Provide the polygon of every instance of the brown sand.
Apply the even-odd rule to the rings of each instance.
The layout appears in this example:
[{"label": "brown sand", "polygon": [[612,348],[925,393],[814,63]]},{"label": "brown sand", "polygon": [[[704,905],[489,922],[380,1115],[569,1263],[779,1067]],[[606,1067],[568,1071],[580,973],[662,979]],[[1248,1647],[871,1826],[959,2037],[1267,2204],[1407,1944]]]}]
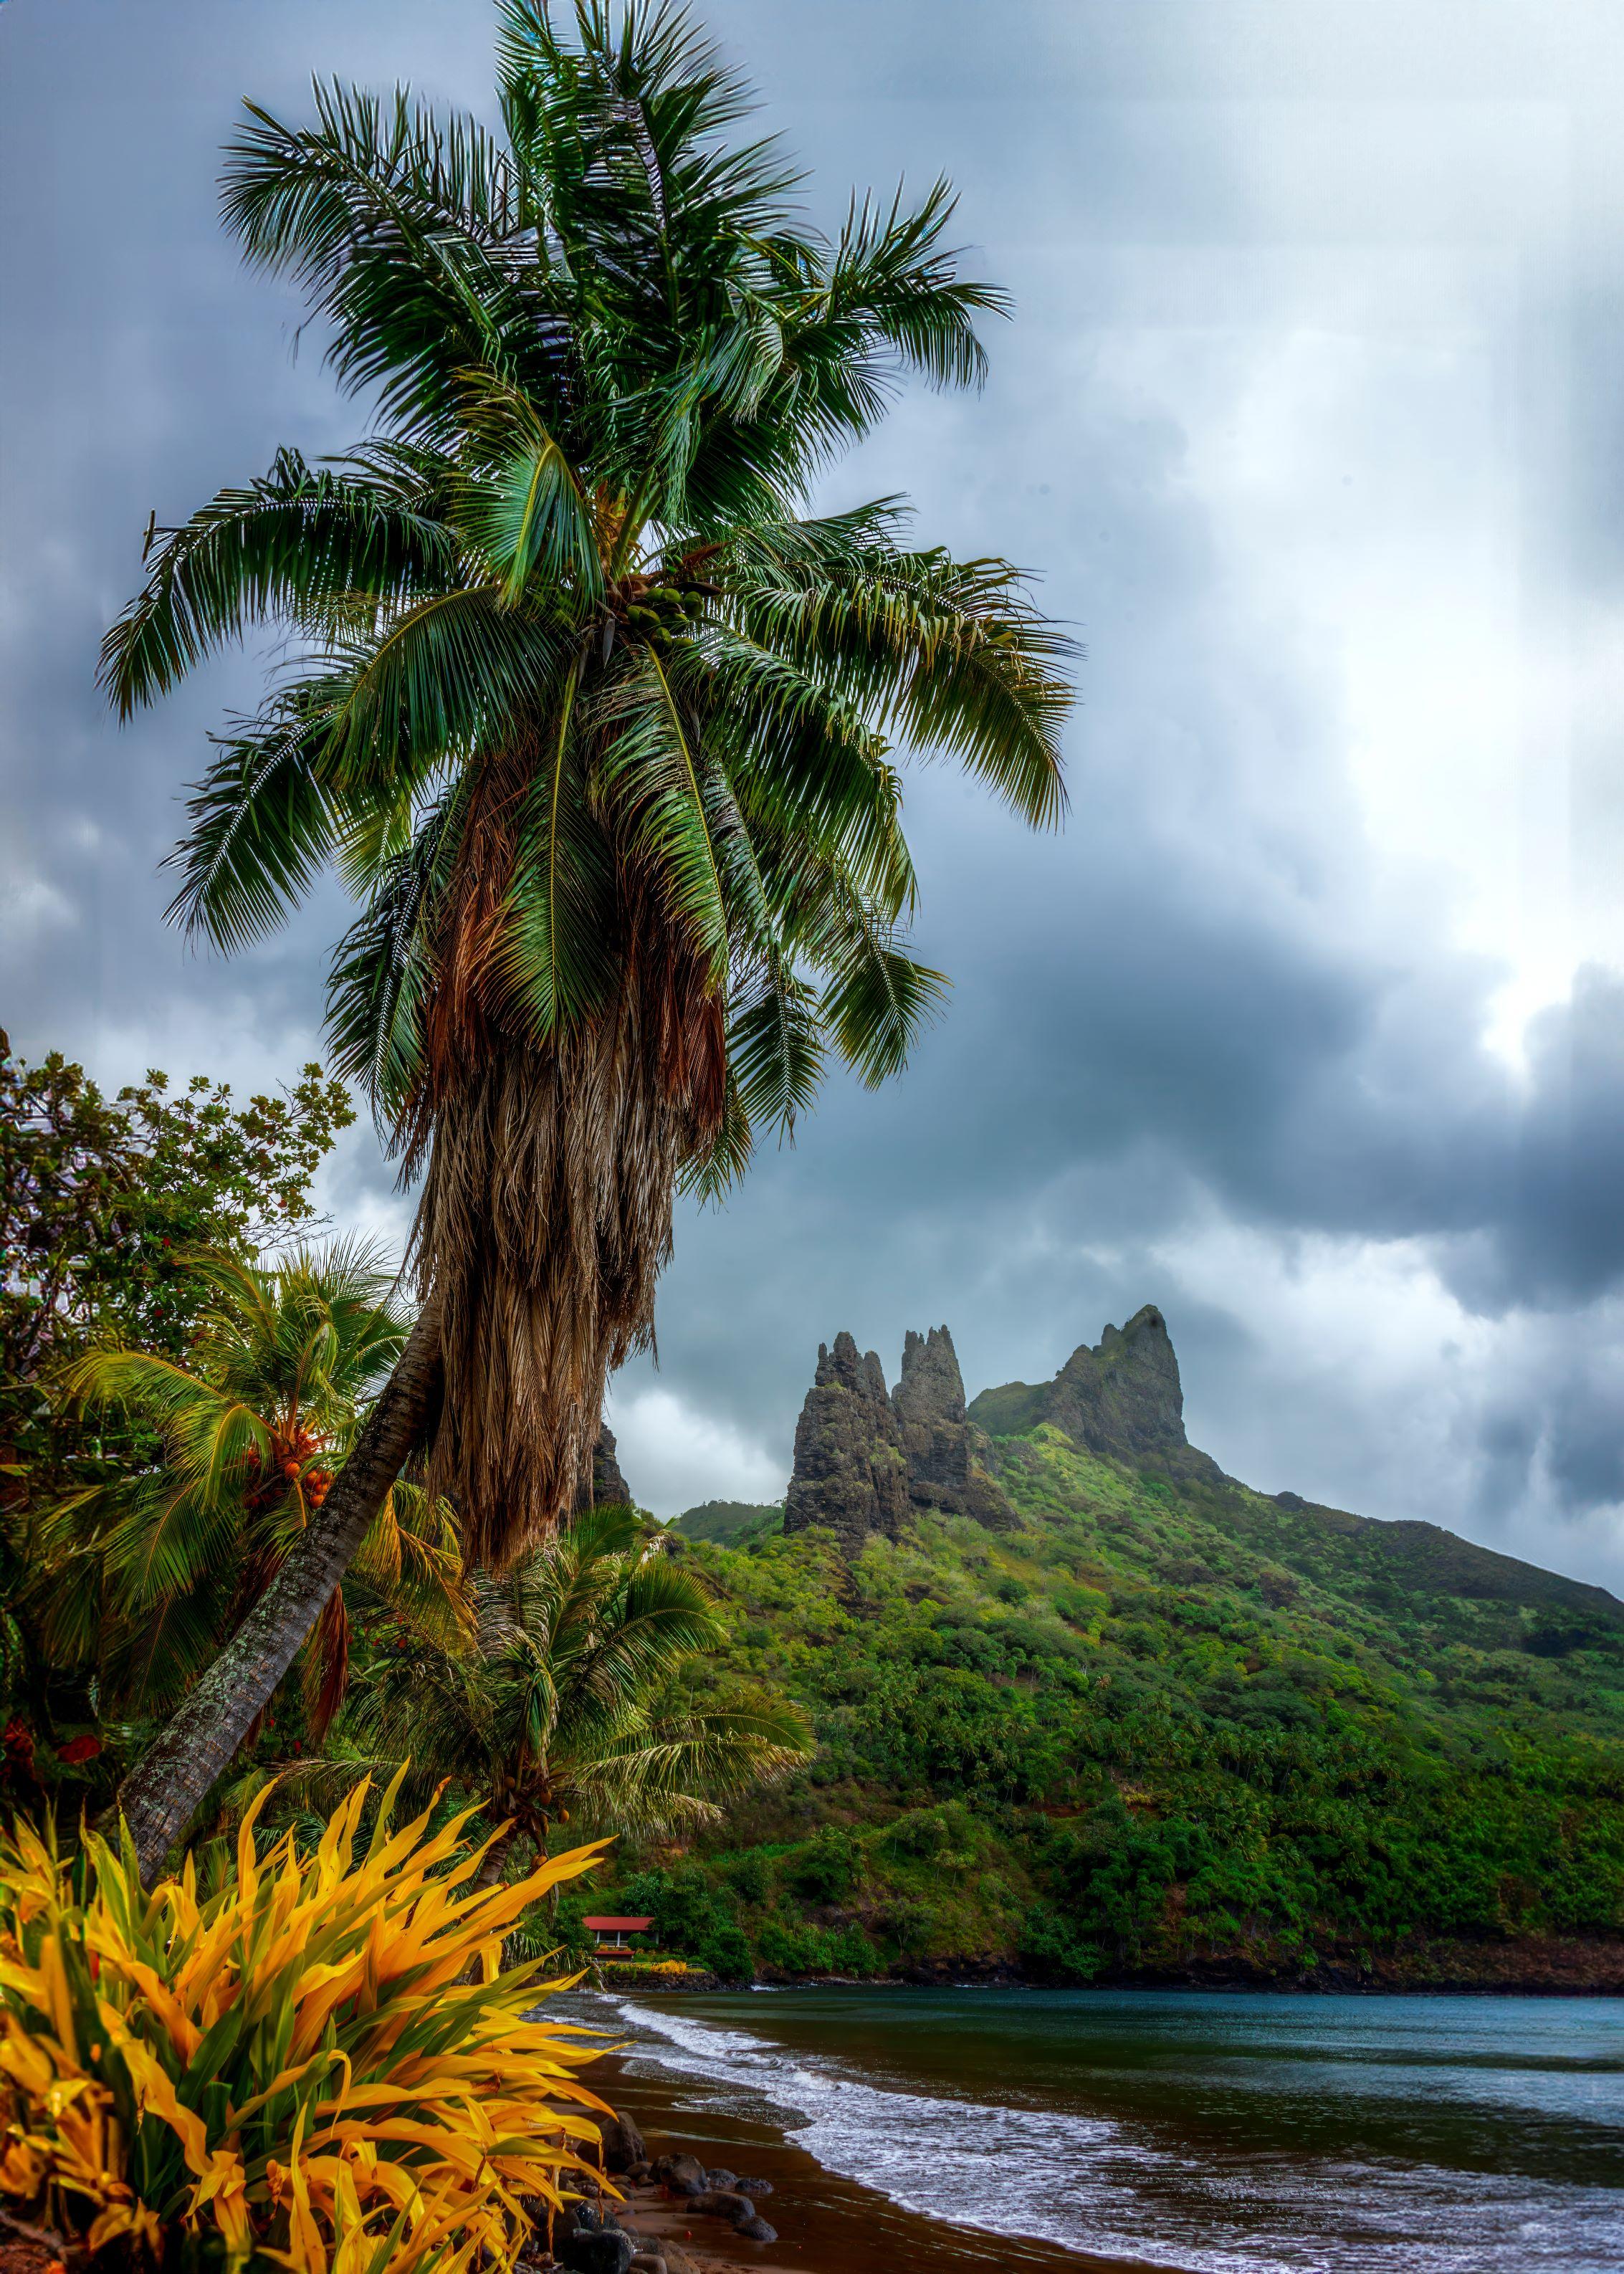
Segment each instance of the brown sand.
[{"label": "brown sand", "polygon": [[1129,2274],[1123,2263],[1036,2241],[947,2225],[909,2213],[868,2188],[830,2172],[773,2127],[730,2112],[686,2103],[679,2075],[629,2075],[621,2059],[610,2054],[586,2073],[585,2081],[643,2131],[651,2158],[665,2153],[691,2151],[703,2162],[771,2180],[775,2191],[759,2203],[760,2213],[779,2232],[775,2244],[757,2244],[735,2237],[721,2220],[694,2213],[684,2202],[648,2187],[631,2189],[620,2222],[659,2248],[662,2239],[676,2241],[702,2274]]}]

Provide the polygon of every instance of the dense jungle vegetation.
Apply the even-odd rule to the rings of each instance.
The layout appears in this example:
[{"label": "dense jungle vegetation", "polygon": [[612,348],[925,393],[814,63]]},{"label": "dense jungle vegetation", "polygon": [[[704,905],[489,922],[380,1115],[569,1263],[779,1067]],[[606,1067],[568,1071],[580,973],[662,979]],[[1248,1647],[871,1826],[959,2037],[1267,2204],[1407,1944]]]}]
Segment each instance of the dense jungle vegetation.
[{"label": "dense jungle vegetation", "polygon": [[[714,1579],[731,1606],[730,1661],[801,1699],[819,1741],[811,1767],[784,1787],[737,1804],[724,1830],[622,1878],[615,1901],[656,1917],[656,1933],[724,1973],[831,1971],[855,1975],[996,1963],[1072,1981],[1134,1970],[1312,1977],[1319,1968],[1424,1969],[1440,1938],[1504,1950],[1519,1938],[1615,1935],[1624,1926],[1624,1608],[1599,1592],[1519,1566],[1486,1578],[1477,1550],[1425,1526],[1384,1527],[1289,1507],[1238,1487],[1178,1483],[1084,1454],[1049,1425],[995,1442],[1018,1528],[995,1532],[966,1519],[921,1517],[898,1543],[876,1540],[849,1566],[831,1536],[785,1536],[774,1512],[740,1510],[727,1538],[692,1540],[684,1554]],[[717,1504],[682,1520],[685,1532],[726,1532]]]},{"label": "dense jungle vegetation", "polygon": [[[670,1664],[638,1675],[648,1725],[713,1734],[763,1697],[804,1713],[816,1751],[779,1785],[730,1778],[720,1822],[665,1824],[623,1808],[616,1859],[545,1924],[569,1940],[584,1912],[608,1907],[653,1915],[658,1944],[727,1977],[1011,1968],[1062,1979],[1167,1970],[1312,1978],[1317,1969],[1420,1968],[1441,1939],[1505,1953],[1529,1938],[1610,1938],[1624,1928],[1624,1609],[1607,1596],[1417,1525],[1386,1526],[1090,1457],[1052,1425],[992,1440],[1012,1528],[926,1514],[849,1562],[831,1533],[783,1534],[780,1510],[710,1502],[664,1534],[645,1518],[605,1562],[632,1576],[664,1564],[695,1590]],[[140,1660],[98,1601],[110,1533],[98,1511],[165,1471],[158,1438],[137,1412],[75,1414],[29,1389],[111,1333],[157,1351],[193,1351],[218,1281],[191,1259],[199,1233],[221,1256],[312,1238],[308,1180],[348,1110],[316,1069],[271,1099],[151,1082],[111,1101],[59,1058],[35,1069],[5,1059],[12,1402],[1,1504],[8,1570],[0,1632],[0,1787],[11,1806],[95,1814],[148,1741],[182,1659],[229,1630],[233,1603],[186,1595],[197,1634],[151,1623]],[[473,1649],[475,1606],[405,1525],[387,1570],[364,1557],[342,1590],[345,1703],[321,1695],[331,1668],[313,1648],[244,1750],[217,1802],[225,1829],[275,1773],[323,1758],[278,1791],[265,1825],[319,1830],[320,1803],[367,1767],[440,1756],[419,1728],[380,1750],[379,1712],[401,1684],[420,1700],[482,1666],[492,1730],[525,1690],[510,1650]],[[519,1751],[457,1760],[447,1803],[500,1790],[510,1815]],[[523,1644],[543,1679],[562,1645],[548,1625]],[[318,1432],[298,1457],[312,1487],[332,1461]],[[298,1479],[274,1524],[298,1526]],[[51,1247],[27,1246],[34,1221],[49,1220]],[[592,1619],[624,1616],[613,1585]],[[518,1840],[510,1869],[527,1868],[535,1838]]]}]

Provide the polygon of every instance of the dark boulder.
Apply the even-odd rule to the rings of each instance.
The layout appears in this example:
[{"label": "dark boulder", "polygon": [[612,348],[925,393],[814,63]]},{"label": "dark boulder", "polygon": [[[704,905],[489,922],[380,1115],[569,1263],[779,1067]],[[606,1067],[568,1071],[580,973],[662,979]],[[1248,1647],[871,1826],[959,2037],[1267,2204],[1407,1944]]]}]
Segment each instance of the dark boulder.
[{"label": "dark boulder", "polygon": [[704,2193],[707,2183],[706,2170],[695,2157],[684,2153],[664,2155],[657,2160],[652,2168],[653,2179],[682,2197],[697,2197]]},{"label": "dark boulder", "polygon": [[614,2174],[628,2173],[634,2165],[645,2161],[645,2143],[636,2126],[629,2118],[610,2115],[598,2118],[605,2171]]},{"label": "dark boulder", "polygon": [[776,2233],[756,2211],[754,2203],[748,2196],[736,2190],[711,2188],[693,2200],[692,2208],[696,2211],[727,2220],[737,2233],[756,2240],[777,2240]]},{"label": "dark boulder", "polygon": [[635,2251],[632,2236],[615,2226],[577,2226],[556,2239],[555,2248],[559,2263],[572,2274],[628,2274]]},{"label": "dark boulder", "polygon": [[741,2219],[754,2216],[754,2205],[749,2199],[732,2190],[709,2188],[693,2199],[692,2207],[696,2212],[722,2218],[735,2225]]}]

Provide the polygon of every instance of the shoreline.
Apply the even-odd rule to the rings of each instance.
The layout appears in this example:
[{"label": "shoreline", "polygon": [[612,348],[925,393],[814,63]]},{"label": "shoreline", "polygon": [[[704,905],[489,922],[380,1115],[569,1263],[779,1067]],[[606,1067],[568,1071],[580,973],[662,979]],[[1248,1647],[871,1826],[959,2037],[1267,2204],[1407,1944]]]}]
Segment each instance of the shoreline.
[{"label": "shoreline", "polygon": [[698,2274],[1145,2274],[1145,2263],[1103,2258],[1041,2240],[958,2225],[903,2209],[878,2191],[829,2171],[781,2127],[726,2107],[688,2102],[681,2071],[663,2067],[653,2074],[628,2072],[635,2048],[623,2045],[583,2071],[583,2081],[643,2133],[650,2158],[681,2151],[771,2180],[774,2193],[762,2201],[762,2213],[778,2232],[772,2244],[748,2241],[657,2187],[619,2182],[627,2196],[623,2222],[640,2237],[639,2248],[674,2242]]},{"label": "shoreline", "polygon": [[652,1978],[635,1969],[602,1968],[598,1985],[610,1994],[670,1995],[706,1994],[760,1987],[891,1991],[913,1989],[1005,1988],[1252,1993],[1260,1996],[1457,1996],[1568,1999],[1624,1996],[1624,1938],[1514,1939],[1500,1946],[1440,1943],[1366,1968],[1336,1958],[1296,1975],[1226,1959],[1160,1969],[1106,1969],[1086,1982],[1058,1983],[1003,1962],[947,1961],[871,1976],[760,1974],[748,1982],[726,1982],[696,1969],[687,1977]]}]

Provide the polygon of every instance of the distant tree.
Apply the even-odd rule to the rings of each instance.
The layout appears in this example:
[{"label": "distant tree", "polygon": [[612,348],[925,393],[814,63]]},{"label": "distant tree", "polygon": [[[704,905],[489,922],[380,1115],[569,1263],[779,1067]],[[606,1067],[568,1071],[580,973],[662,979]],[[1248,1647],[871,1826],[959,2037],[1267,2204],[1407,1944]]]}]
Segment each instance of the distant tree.
[{"label": "distant tree", "polygon": [[110,1336],[147,1351],[182,1357],[211,1287],[185,1259],[204,1252],[247,1257],[304,1236],[315,1223],[309,1190],[314,1170],[356,1114],[346,1088],[312,1063],[283,1094],[235,1103],[230,1087],[199,1074],[177,1093],[160,1070],[109,1100],[80,1067],[55,1051],[32,1066],[0,1032],[0,1383],[5,1441],[15,1460],[47,1416],[46,1387],[66,1359],[92,1341]]}]

